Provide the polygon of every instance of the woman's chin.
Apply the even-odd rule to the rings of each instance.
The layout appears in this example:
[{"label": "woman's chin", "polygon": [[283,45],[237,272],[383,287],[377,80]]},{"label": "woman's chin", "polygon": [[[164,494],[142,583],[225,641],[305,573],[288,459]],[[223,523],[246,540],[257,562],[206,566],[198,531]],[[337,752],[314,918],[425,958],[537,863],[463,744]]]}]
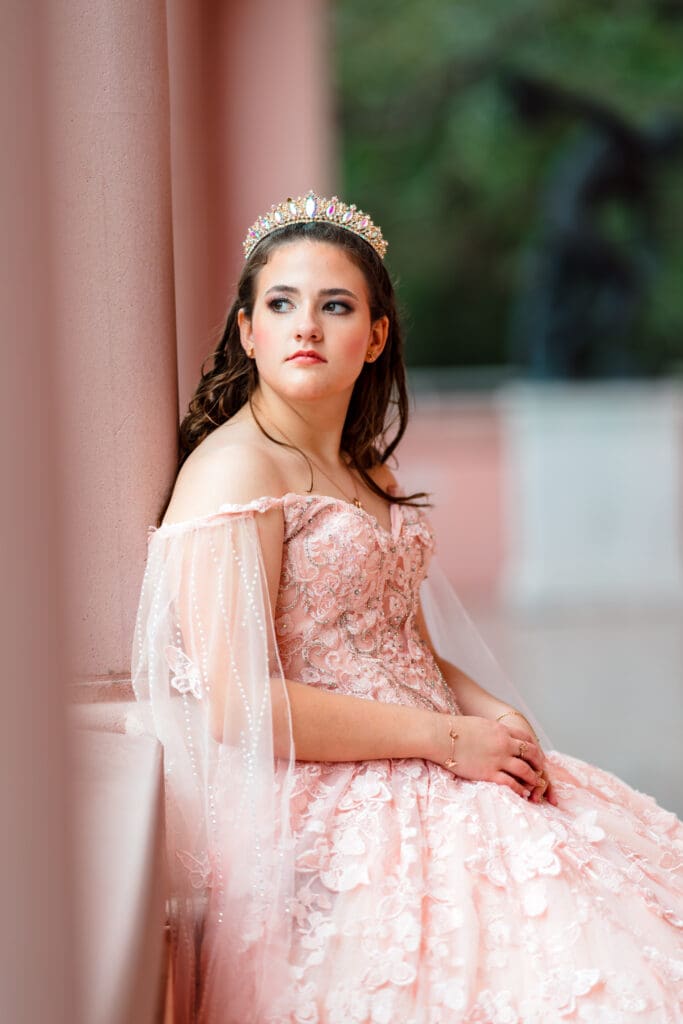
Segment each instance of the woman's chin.
[{"label": "woman's chin", "polygon": [[270,390],[279,395],[288,402],[322,402],[326,400],[337,401],[342,397],[350,398],[353,388],[353,382],[345,382],[325,380],[320,374],[303,372],[283,383],[279,382],[274,386],[272,382],[268,382]]}]

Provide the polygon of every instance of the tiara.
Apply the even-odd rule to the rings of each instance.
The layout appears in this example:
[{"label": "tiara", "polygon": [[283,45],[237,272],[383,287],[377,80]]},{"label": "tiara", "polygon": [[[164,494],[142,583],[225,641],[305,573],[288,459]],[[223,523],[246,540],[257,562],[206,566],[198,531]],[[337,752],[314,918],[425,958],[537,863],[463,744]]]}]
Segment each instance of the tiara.
[{"label": "tiara", "polygon": [[380,228],[373,224],[371,218],[353,204],[348,205],[334,196],[328,199],[309,191],[305,196],[295,199],[289,198],[277,205],[273,205],[268,213],[259,217],[249,230],[243,243],[243,252],[246,260],[260,241],[274,231],[291,224],[316,222],[331,223],[350,231],[365,240],[377,253],[383,259],[388,246],[382,235]]}]

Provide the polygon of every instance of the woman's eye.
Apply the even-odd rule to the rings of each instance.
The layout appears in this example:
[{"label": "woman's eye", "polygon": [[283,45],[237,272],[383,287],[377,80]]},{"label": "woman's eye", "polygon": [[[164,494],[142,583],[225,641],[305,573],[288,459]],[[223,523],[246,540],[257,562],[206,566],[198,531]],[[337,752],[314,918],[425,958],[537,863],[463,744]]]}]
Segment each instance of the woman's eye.
[{"label": "woman's eye", "polygon": [[289,305],[289,300],[285,298],[273,298],[268,303],[268,307],[275,312],[283,312],[286,306]]},{"label": "woman's eye", "polygon": [[336,300],[332,300],[325,304],[325,309],[337,314],[344,313],[352,311],[352,307],[348,303]]}]

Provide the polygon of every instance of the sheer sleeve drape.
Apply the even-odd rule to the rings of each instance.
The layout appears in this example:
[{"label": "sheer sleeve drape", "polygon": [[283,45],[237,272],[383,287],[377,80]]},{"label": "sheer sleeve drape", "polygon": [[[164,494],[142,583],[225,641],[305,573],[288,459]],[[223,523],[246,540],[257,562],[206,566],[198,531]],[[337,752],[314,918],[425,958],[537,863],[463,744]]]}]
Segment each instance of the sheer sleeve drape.
[{"label": "sheer sleeve drape", "polygon": [[528,718],[544,748],[548,750],[554,748],[551,740],[541,723],[525,701],[516,686],[506,674],[481,635],[440,565],[438,558],[432,556],[427,577],[422,584],[420,598],[430,637],[438,654],[459,668],[496,697],[517,708]]},{"label": "sheer sleeve drape", "polygon": [[135,693],[164,749],[170,916],[174,957],[176,1022],[227,1022],[257,1019],[275,1005],[285,980],[293,873],[288,813],[293,763],[291,723],[287,720],[285,750],[274,751],[272,709],[275,699],[288,717],[287,695],[277,652],[263,564],[254,514],[218,513],[204,519],[150,530],[147,561],[135,629],[132,672]]}]

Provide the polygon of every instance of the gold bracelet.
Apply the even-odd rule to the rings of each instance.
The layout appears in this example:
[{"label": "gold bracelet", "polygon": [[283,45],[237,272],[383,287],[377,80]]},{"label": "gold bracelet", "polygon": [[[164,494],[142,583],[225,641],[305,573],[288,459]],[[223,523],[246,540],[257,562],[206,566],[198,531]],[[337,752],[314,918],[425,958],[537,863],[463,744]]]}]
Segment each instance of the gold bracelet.
[{"label": "gold bracelet", "polygon": [[455,747],[455,742],[459,735],[455,731],[455,726],[453,721],[451,721],[451,727],[449,733],[452,743],[451,756],[445,760],[444,765],[447,768],[452,771],[457,765],[458,761],[454,759]]},{"label": "gold bracelet", "polygon": [[503,718],[509,715],[517,715],[524,718],[524,716],[519,711],[512,709],[514,710],[509,710],[505,712],[496,718],[496,721],[500,721]]},{"label": "gold bracelet", "polygon": [[[523,718],[526,722],[527,721],[526,717],[522,713],[518,711],[513,709],[505,712],[496,718],[496,721],[501,721],[505,717],[509,715],[516,715]],[[538,743],[538,738],[532,728],[532,733],[534,736],[534,740]]]}]

